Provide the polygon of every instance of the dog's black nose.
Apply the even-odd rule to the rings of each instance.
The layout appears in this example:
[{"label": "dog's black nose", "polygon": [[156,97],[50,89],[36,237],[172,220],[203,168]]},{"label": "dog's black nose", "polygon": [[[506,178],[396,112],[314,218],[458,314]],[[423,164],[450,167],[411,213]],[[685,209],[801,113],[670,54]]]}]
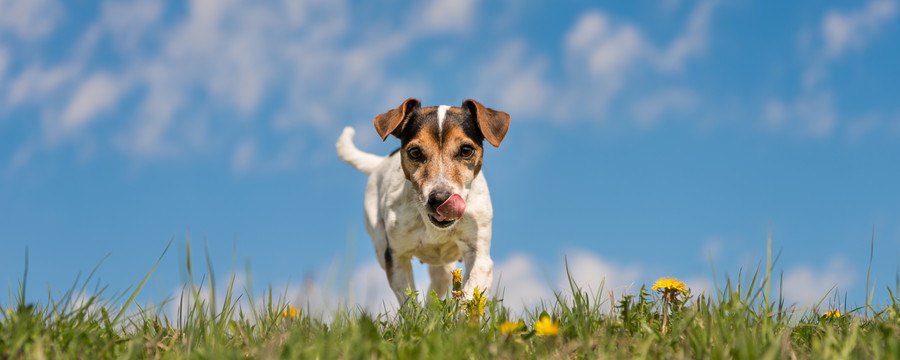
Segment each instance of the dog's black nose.
[{"label": "dog's black nose", "polygon": [[444,203],[452,194],[448,191],[444,190],[437,190],[429,194],[427,204],[431,209],[436,211],[437,207]]}]

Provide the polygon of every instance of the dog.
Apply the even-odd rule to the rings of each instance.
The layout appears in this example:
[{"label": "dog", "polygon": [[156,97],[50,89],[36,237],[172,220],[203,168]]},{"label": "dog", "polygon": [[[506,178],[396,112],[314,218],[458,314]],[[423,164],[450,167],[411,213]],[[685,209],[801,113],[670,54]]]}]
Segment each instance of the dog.
[{"label": "dog", "polygon": [[413,256],[429,266],[430,289],[443,299],[450,288],[456,261],[464,262],[462,297],[470,299],[475,291],[487,293],[492,283],[493,262],[490,255],[493,211],[487,184],[482,170],[484,141],[498,148],[508,131],[510,117],[508,113],[486,107],[474,100],[465,100],[460,107],[442,106],[422,107],[419,100],[410,97],[397,107],[375,117],[373,121],[375,129],[383,141],[391,134],[400,140],[400,148],[385,157],[360,151],[353,143],[354,129],[346,126],[336,144],[337,154],[341,159],[369,176],[364,195],[365,226],[373,242],[376,256],[400,305],[406,303],[409,290],[415,291],[411,263]]}]

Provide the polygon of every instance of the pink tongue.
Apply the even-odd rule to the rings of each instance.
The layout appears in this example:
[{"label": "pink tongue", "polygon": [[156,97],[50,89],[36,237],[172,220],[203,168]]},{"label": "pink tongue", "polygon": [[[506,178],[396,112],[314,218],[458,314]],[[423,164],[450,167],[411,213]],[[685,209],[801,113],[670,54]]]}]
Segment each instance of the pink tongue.
[{"label": "pink tongue", "polygon": [[459,219],[463,214],[466,206],[465,202],[460,195],[454,194],[446,200],[446,201],[436,208],[437,213],[435,217],[437,221],[444,221]]}]

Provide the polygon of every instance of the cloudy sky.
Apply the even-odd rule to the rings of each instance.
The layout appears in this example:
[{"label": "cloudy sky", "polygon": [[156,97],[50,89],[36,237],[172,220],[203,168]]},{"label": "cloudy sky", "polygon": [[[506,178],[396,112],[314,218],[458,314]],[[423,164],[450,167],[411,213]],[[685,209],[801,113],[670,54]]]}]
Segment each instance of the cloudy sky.
[{"label": "cloudy sky", "polygon": [[[678,276],[697,289],[711,289],[717,277],[751,271],[765,260],[766,235],[771,230],[788,301],[804,304],[815,302],[835,285],[855,304],[863,300],[870,239],[875,234],[874,272],[880,300],[897,273],[900,251],[900,59],[897,0],[849,2],[771,1],[558,2],[450,0],[399,2],[194,0],[185,2],[0,0],[0,276],[11,289],[23,272],[26,247],[30,252],[30,286],[36,299],[48,287],[60,292],[108,255],[98,271],[99,281],[117,292],[137,283],[169,241],[175,242],[141,299],[159,302],[180,288],[186,238],[194,244],[195,256],[206,244],[219,275],[234,271],[242,281],[290,288],[294,297],[347,296],[371,307],[390,296],[362,225],[361,197],[366,178],[335,158],[333,143],[343,125],[357,127],[357,145],[370,152],[388,153],[397,141],[378,142],[370,119],[411,96],[428,105],[457,105],[469,97],[512,114],[512,126],[502,148],[487,150],[485,167],[495,206],[493,255],[508,304],[534,303],[564,283],[564,261],[583,286],[626,291],[661,276]],[[419,268],[417,282],[428,284]]]}]

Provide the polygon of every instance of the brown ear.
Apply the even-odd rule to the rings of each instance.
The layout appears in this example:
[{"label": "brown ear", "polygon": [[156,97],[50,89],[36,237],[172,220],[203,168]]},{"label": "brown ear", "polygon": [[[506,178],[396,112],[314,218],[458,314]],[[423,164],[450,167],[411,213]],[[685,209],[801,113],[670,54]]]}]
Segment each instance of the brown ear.
[{"label": "brown ear", "polygon": [[499,147],[508,130],[510,122],[510,115],[505,112],[496,110],[486,107],[472,99],[468,99],[463,102],[463,107],[467,108],[475,117],[477,123],[484,137],[489,143],[495,147]]},{"label": "brown ear", "polygon": [[388,135],[399,132],[401,125],[411,112],[420,106],[419,100],[413,98],[409,98],[402,103],[399,107],[388,111],[375,117],[373,121],[375,128],[382,140],[385,140]]}]

